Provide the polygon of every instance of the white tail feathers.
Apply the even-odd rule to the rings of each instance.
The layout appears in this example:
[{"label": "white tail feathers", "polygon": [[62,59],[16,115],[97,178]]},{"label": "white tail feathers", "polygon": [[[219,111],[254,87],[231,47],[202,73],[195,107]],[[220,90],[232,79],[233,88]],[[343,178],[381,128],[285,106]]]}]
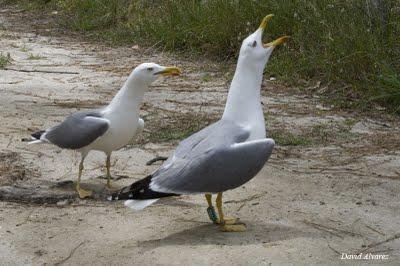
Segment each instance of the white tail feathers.
[{"label": "white tail feathers", "polygon": [[148,200],[126,200],[124,203],[125,206],[130,208],[136,211],[139,211],[154,203],[160,199],[150,199]]},{"label": "white tail feathers", "polygon": [[29,146],[31,144],[36,144],[45,143],[43,141],[39,139],[40,140],[36,140],[30,141],[28,142]]}]

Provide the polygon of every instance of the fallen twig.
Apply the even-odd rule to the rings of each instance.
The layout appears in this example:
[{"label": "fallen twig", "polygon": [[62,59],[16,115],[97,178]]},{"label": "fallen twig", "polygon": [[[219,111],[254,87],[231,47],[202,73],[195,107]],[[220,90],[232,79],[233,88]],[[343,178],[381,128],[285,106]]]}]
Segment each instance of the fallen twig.
[{"label": "fallen twig", "polygon": [[60,261],[55,263],[54,265],[61,265],[71,258],[76,250],[85,243],[86,243],[86,240],[84,241],[79,244],[74,248],[73,248],[68,256]]},{"label": "fallen twig", "polygon": [[385,236],[385,234],[370,226],[366,225],[365,225],[367,228],[383,236]]},{"label": "fallen twig", "polygon": [[1,84],[9,84],[7,85],[17,84],[25,81],[16,81],[12,82],[0,83]]},{"label": "fallen twig", "polygon": [[315,228],[316,229],[329,233],[340,238],[342,238],[344,237],[339,234],[331,231],[333,229],[327,228],[325,228],[327,227],[319,224],[317,224],[306,220],[302,221],[306,224],[311,226]]},{"label": "fallen twig", "polygon": [[238,200],[231,200],[223,202],[226,204],[233,203],[242,203],[250,201],[261,197],[265,195],[266,194],[257,194],[255,195],[254,195],[250,197],[244,199]]},{"label": "fallen twig", "polygon": [[[121,179],[127,179],[131,177],[127,175],[122,175],[116,174],[112,176],[111,175],[111,179],[115,181],[117,181]],[[105,175],[100,175],[102,176],[98,176],[97,178],[102,179],[107,179],[109,178]]]},{"label": "fallen twig", "polygon": [[12,136],[9,140],[8,144],[7,144],[6,148],[8,148],[12,142],[13,138]]},{"label": "fallen twig", "polygon": [[158,156],[152,159],[147,162],[146,161],[146,165],[151,165],[156,162],[159,161],[164,161],[168,159],[168,157],[160,156]]},{"label": "fallen twig", "polygon": [[364,237],[361,234],[350,231],[339,229],[325,225],[318,224],[310,221],[304,220],[303,222],[306,224],[316,227],[318,227],[323,228],[332,233],[331,231],[336,231],[334,232],[340,233],[336,235],[340,236],[339,237],[343,238],[343,236],[339,235],[341,233],[344,234],[350,234],[352,236],[357,236]]},{"label": "fallen twig", "polygon": [[245,205],[247,203],[242,203],[241,205],[237,210],[237,212],[241,210]]},{"label": "fallen twig", "polygon": [[30,217],[32,214],[34,210],[34,209],[30,211],[27,216],[24,220],[23,222],[22,220],[22,222],[15,225],[17,227],[18,227],[28,222],[29,220],[30,222]]},{"label": "fallen twig", "polygon": [[366,247],[356,252],[356,254],[364,253],[372,248],[376,247],[389,242],[396,240],[400,238],[400,233],[398,233],[392,236],[393,237],[388,238],[385,240],[378,242],[367,245]]},{"label": "fallen twig", "polygon": [[209,102],[207,103],[203,102],[199,103],[193,102],[187,102],[175,100],[170,99],[166,99],[166,102],[174,103],[183,105],[198,106],[196,105],[207,106],[219,106],[222,104],[214,103],[209,103]]},{"label": "fallen twig", "polygon": [[342,254],[342,253],[333,248],[329,243],[328,241],[327,245],[329,248],[337,254],[339,255]]},{"label": "fallen twig", "polygon": [[12,71],[23,72],[29,73],[33,72],[46,73],[63,74],[81,74],[78,72],[65,71],[47,70],[42,70],[34,69],[30,70],[24,69],[16,69],[7,67],[3,69]]}]

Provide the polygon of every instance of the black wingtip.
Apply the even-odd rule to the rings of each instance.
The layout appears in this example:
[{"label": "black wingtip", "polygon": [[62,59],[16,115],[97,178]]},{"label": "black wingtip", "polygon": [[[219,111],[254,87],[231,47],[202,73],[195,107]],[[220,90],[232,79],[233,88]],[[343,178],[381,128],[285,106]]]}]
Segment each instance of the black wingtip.
[{"label": "black wingtip", "polygon": [[32,137],[38,140],[40,139],[43,134],[44,132],[45,134],[45,130],[42,130],[35,132],[31,134]]},{"label": "black wingtip", "polygon": [[177,194],[169,193],[164,193],[151,190],[150,186],[152,175],[150,175],[140,180],[135,182],[129,186],[127,186],[109,196],[108,200],[112,201],[117,200],[130,200],[128,199],[143,200],[153,199],[172,196],[177,196]]}]

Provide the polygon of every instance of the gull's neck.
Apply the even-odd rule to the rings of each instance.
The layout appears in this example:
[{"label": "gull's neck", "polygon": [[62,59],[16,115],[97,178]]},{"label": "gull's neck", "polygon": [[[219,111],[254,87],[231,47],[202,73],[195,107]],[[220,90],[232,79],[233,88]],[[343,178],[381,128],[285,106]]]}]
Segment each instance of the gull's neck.
[{"label": "gull's neck", "polygon": [[222,119],[231,120],[251,130],[250,139],[254,139],[265,138],[266,134],[264,117],[261,102],[261,97],[260,93],[262,80],[263,70],[265,65],[256,66],[252,64],[247,64],[245,58],[239,58],[236,70],[230,87],[226,104]]},{"label": "gull's neck", "polygon": [[128,78],[124,85],[118,92],[107,107],[106,109],[112,112],[127,111],[133,114],[139,114],[140,106],[144,96],[144,94],[148,87],[148,85],[138,79],[133,72]]}]

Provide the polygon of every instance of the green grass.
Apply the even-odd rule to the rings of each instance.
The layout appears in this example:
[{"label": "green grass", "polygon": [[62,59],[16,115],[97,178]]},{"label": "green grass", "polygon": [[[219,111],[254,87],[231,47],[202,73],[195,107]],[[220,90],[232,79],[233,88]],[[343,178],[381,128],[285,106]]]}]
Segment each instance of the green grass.
[{"label": "green grass", "polygon": [[269,133],[271,134],[267,137],[273,138],[278,145],[283,146],[306,146],[312,144],[311,140],[304,136],[294,134],[286,131],[276,130],[271,130]]},{"label": "green grass", "polygon": [[11,61],[11,57],[10,54],[4,55],[2,54],[4,53],[0,53],[0,69],[4,69]]},{"label": "green grass", "polygon": [[375,96],[370,99],[370,101],[378,101],[384,104],[388,104],[395,107],[394,111],[400,113],[400,73],[396,73],[390,70],[379,77],[380,87]]},{"label": "green grass", "polygon": [[149,141],[155,143],[162,142],[166,142],[174,140],[182,140],[191,135],[197,131],[201,129],[196,127],[190,128],[183,131],[179,131],[181,130],[177,128],[165,127],[167,128],[162,128],[158,131],[154,132],[151,132],[149,136]]},{"label": "green grass", "polygon": [[287,130],[279,129],[272,129],[268,132],[270,133],[270,137],[274,139],[278,145],[285,146],[300,146],[323,145],[330,145],[334,143],[347,143],[355,141],[360,135],[351,132],[351,130],[358,120],[354,119],[347,119],[342,122],[338,122],[320,123],[312,125],[303,130],[299,134],[292,133]]},{"label": "green grass", "polygon": [[349,118],[347,118],[343,123],[344,127],[346,127],[350,129],[352,128],[350,127],[353,127],[358,121],[357,119]]},{"label": "green grass", "polygon": [[179,113],[167,111],[164,110],[164,112],[168,112],[168,116],[164,116],[160,117],[159,110],[151,113],[145,117],[146,129],[144,136],[144,140],[147,142],[157,143],[164,142],[181,140],[187,137],[209,125],[218,119],[212,115],[207,115],[200,113]]},{"label": "green grass", "polygon": [[220,60],[233,60],[237,55],[241,42],[248,34],[257,28],[262,17],[270,13],[276,14],[268,27],[266,36],[269,41],[286,33],[292,37],[287,46],[276,51],[268,67],[268,73],[276,75],[278,79],[292,85],[299,85],[299,80],[309,80],[322,81],[322,85],[329,85],[328,99],[343,107],[362,105],[370,107],[371,102],[387,106],[391,110],[399,110],[399,89],[398,85],[400,69],[400,2],[396,0],[354,0],[350,1],[336,0],[268,0],[258,1],[210,0],[206,1],[190,0],[149,0],[37,0],[28,1],[30,8],[46,6],[59,11],[59,22],[66,27],[92,37],[118,44],[133,43],[151,45],[173,51],[183,52],[188,55],[206,56]]},{"label": "green grass", "polygon": [[358,134],[350,132],[352,128],[358,121],[354,119],[347,119],[341,123],[339,122],[331,122],[327,124],[317,124],[313,125],[310,129],[303,133],[309,138],[312,139],[313,144],[317,144],[328,145],[336,142],[340,142],[345,143],[353,141],[358,137]]},{"label": "green grass", "polygon": [[31,60],[40,60],[46,58],[44,57],[39,55],[29,54],[28,58],[26,59]]},{"label": "green grass", "polygon": [[26,46],[22,46],[20,49],[20,51],[24,52],[28,52],[29,50]]}]

